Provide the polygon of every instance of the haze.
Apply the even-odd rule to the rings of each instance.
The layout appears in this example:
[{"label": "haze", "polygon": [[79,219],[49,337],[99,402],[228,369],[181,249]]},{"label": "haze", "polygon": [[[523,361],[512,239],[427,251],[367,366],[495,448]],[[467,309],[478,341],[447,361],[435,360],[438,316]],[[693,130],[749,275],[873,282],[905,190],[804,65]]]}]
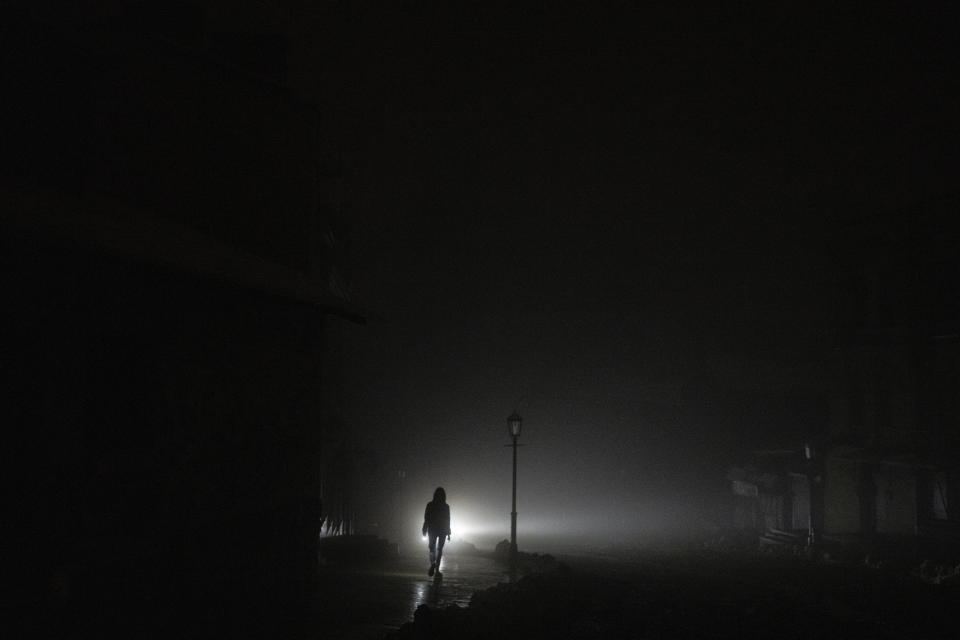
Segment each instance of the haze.
[{"label": "haze", "polygon": [[[525,417],[519,476],[520,535],[589,536],[597,542],[710,527],[727,513],[725,468],[746,450],[796,448],[827,433],[829,361],[843,294],[832,284],[863,248],[844,239],[848,224],[949,193],[956,156],[957,125],[946,118],[944,91],[955,92],[953,45],[935,36],[936,18],[913,11],[869,22],[856,12],[801,16],[780,5],[742,12],[588,7],[477,13],[464,23],[461,8],[363,13],[347,82],[358,170],[350,185],[359,219],[353,253],[355,289],[375,312],[368,327],[347,329],[347,414],[369,456],[368,501],[402,490],[403,511],[420,512],[434,486],[445,485],[452,504],[480,522],[490,540],[509,532],[509,464],[505,418],[515,408]],[[375,507],[366,526],[390,528],[383,508]]]}]

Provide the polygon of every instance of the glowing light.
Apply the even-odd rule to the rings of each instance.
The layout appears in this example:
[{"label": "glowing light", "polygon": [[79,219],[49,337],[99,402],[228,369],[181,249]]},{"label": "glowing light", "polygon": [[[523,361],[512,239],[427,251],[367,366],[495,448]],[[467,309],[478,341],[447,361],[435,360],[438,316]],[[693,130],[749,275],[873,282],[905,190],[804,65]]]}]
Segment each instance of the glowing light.
[{"label": "glowing light", "polygon": [[[504,521],[498,521],[496,517],[492,517],[454,504],[451,509],[451,536],[448,545],[455,550],[458,542],[480,546],[491,546],[502,537],[506,526]],[[418,520],[417,529],[419,530],[423,518],[419,511],[417,515]],[[429,538],[425,535],[421,539],[425,543]]]}]

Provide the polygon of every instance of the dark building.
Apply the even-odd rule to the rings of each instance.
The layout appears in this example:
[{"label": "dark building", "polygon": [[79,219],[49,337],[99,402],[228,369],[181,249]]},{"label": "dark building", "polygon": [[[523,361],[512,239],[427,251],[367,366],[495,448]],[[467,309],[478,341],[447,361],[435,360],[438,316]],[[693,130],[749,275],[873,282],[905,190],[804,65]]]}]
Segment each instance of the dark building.
[{"label": "dark building", "polygon": [[815,540],[822,528],[822,474],[816,460],[809,455],[815,452],[804,449],[760,450],[752,452],[741,465],[732,467],[728,475],[733,495],[733,523],[736,528],[761,534],[761,541],[804,543]]},{"label": "dark building", "polygon": [[744,456],[728,473],[733,497],[733,521],[737,527],[768,534],[775,530],[800,540],[809,528],[834,540],[864,541],[919,536],[957,540],[960,456],[960,307],[960,263],[955,250],[957,197],[946,197],[899,211],[844,220],[831,235],[829,247],[833,297],[822,302],[831,314],[832,354],[812,370],[825,406],[823,418],[807,420],[808,428],[794,429],[794,437],[774,442],[754,441],[767,447]]},{"label": "dark building", "polygon": [[[323,518],[341,518],[349,495],[350,434],[338,409],[338,323],[363,321],[349,300],[339,163],[331,118],[287,81],[309,58],[276,20],[264,20],[258,31],[219,21],[216,7],[180,2],[149,10],[141,3],[105,3],[68,9],[24,2],[5,9],[0,204],[3,243],[4,371],[3,415],[11,461],[5,466],[15,532],[4,601],[22,605],[20,622],[43,636],[65,628],[152,634],[196,630],[276,632],[316,577],[317,537]],[[261,2],[258,11],[280,15],[280,8]]]},{"label": "dark building", "polygon": [[838,340],[835,358],[836,384],[832,400],[830,445],[826,463],[826,528],[833,534],[880,535],[949,534],[960,520],[958,474],[960,467],[960,347],[960,261],[955,250],[957,197],[947,197],[885,215],[870,216],[845,225],[838,237]]}]

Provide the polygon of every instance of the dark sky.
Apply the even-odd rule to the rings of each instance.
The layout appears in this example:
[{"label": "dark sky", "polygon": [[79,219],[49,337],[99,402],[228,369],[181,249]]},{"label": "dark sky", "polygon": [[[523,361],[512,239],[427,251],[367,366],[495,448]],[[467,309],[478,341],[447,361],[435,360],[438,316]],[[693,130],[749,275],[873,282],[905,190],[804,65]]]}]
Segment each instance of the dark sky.
[{"label": "dark sky", "polygon": [[679,8],[670,3],[587,2],[491,7],[487,2],[424,8],[419,2],[352,12],[340,70],[356,295],[377,314],[367,328],[349,329],[347,418],[381,460],[378,474],[407,469],[415,503],[426,502],[433,485],[445,484],[451,502],[506,530],[509,522],[509,456],[505,418],[516,407],[525,417],[520,481],[522,522],[561,522],[571,512],[583,513],[583,528],[644,528],[702,510],[697,488],[722,479],[723,463],[760,433],[785,446],[797,445],[804,432],[825,429],[823,375],[831,347],[838,228],[847,220],[900,209],[953,191],[958,162],[957,16],[933,5],[810,7],[805,3],[709,3],[709,8]]}]

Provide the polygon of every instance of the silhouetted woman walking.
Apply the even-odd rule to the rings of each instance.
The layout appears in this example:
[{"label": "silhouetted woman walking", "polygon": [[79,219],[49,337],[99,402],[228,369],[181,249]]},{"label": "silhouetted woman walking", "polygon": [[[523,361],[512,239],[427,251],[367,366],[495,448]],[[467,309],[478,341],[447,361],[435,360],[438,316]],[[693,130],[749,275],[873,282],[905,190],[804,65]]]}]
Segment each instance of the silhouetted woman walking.
[{"label": "silhouetted woman walking", "polygon": [[450,538],[450,515],[449,506],[446,502],[445,490],[439,486],[435,491],[431,502],[427,503],[422,530],[423,535],[427,535],[430,561],[430,567],[428,571],[428,576],[443,577],[439,569],[445,540]]}]

